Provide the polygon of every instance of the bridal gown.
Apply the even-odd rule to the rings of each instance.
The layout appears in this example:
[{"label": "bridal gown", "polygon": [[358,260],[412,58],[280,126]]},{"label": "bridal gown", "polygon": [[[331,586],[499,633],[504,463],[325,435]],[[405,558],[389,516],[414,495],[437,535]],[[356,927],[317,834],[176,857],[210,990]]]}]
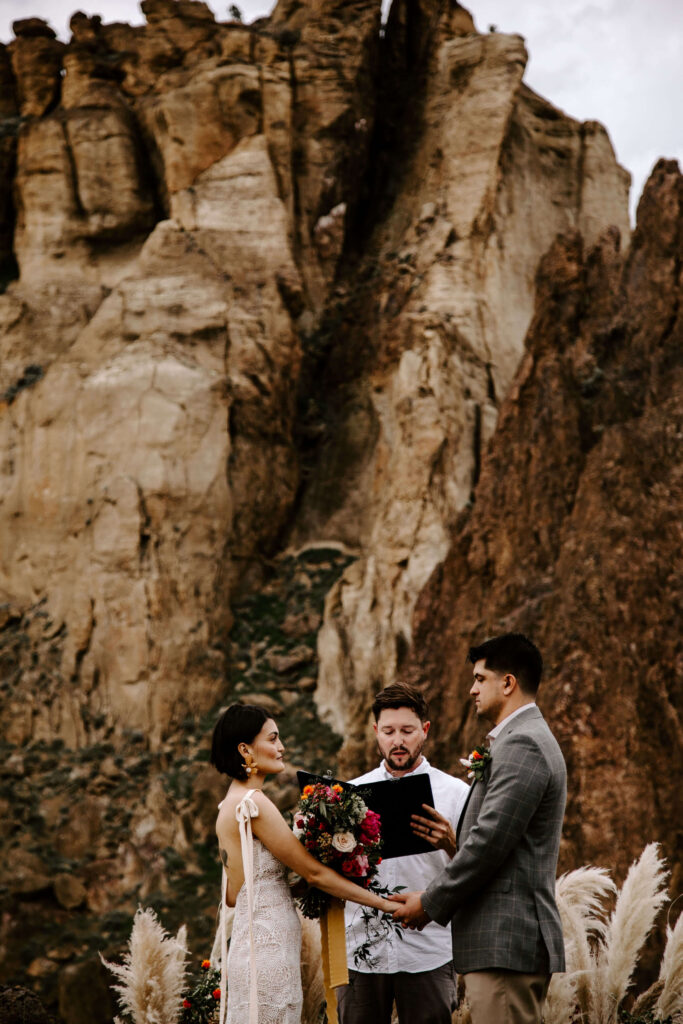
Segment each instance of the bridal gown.
[{"label": "bridal gown", "polygon": [[251,832],[251,818],[258,816],[258,807],[251,797],[251,789],[236,808],[236,816],[239,824],[245,880],[237,896],[227,964],[227,1024],[300,1024],[302,1007],[302,992],[300,967],[301,927],[285,875],[285,868]]}]

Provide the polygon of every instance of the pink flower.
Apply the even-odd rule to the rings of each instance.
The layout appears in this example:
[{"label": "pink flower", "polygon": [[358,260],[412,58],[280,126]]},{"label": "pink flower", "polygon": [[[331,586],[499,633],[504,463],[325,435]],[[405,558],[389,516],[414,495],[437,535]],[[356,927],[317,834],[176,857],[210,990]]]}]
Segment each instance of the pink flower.
[{"label": "pink flower", "polygon": [[355,859],[356,870],[354,873],[360,876],[364,876],[369,871],[369,859],[363,854],[359,854]]}]

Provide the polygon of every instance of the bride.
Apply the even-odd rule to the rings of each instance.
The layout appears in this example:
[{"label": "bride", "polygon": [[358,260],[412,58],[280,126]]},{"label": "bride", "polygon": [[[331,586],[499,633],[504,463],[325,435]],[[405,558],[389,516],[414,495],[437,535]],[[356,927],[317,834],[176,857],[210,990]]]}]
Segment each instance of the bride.
[{"label": "bride", "polygon": [[355,884],[313,858],[295,837],[277,808],[262,790],[266,775],[282,772],[284,748],[275,722],[262,707],[235,704],[229,707],[218,720],[213,733],[211,763],[233,780],[220,807],[216,827],[223,865],[222,919],[225,903],[235,908],[230,950],[226,959],[226,939],[222,942],[221,1024],[224,1019],[227,958],[228,1024],[300,1024],[302,997],[300,970],[301,927],[285,876],[285,868],[291,868],[310,884],[342,900],[348,900],[389,913],[399,906]]}]

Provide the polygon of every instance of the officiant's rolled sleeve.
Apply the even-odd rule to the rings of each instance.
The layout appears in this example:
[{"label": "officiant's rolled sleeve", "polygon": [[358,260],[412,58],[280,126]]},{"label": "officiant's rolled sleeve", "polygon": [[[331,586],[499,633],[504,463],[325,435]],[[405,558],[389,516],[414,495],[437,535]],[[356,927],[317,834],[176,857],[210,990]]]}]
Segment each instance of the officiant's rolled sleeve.
[{"label": "officiant's rolled sleeve", "polygon": [[522,734],[510,738],[498,753],[494,750],[490,776],[476,823],[470,830],[464,845],[422,895],[423,908],[432,920],[443,925],[448,924],[457,908],[473,897],[492,880],[512,851],[526,834],[530,821],[539,807],[550,780],[550,768],[537,743],[529,736]]}]

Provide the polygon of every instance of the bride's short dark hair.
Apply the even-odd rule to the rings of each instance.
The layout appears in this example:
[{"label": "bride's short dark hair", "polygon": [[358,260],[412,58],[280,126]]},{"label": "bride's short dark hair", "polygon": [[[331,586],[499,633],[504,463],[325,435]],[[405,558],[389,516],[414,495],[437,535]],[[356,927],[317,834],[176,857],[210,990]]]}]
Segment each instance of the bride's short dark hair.
[{"label": "bride's short dark hair", "polygon": [[238,749],[239,743],[251,743],[272,716],[259,706],[246,704],[233,704],[222,713],[215,726],[212,739],[211,762],[219,772],[244,782],[248,777],[244,765],[244,760]]}]

